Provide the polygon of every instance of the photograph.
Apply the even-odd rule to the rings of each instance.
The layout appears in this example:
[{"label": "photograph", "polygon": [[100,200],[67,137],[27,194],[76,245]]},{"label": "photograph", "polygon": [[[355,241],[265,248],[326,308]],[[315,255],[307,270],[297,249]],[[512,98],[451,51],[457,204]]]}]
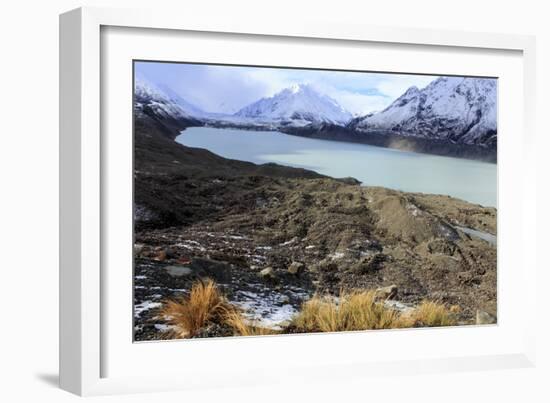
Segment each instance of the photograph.
[{"label": "photograph", "polygon": [[258,336],[497,324],[497,142],[498,78],[369,70],[355,71],[299,67],[215,64],[159,60],[132,60],[133,169],[133,342],[204,338]]}]

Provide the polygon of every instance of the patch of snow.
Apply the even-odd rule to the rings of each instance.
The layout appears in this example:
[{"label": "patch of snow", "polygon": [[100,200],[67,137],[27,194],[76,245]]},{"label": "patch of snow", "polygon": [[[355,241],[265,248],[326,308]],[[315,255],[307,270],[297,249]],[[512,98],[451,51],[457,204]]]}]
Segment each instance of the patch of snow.
[{"label": "patch of snow", "polygon": [[296,242],[296,238],[294,238],[290,240],[283,243],[280,243],[279,246],[287,246],[292,244]]},{"label": "patch of snow", "polygon": [[266,290],[267,292],[261,294],[249,291],[238,291],[232,303],[241,308],[244,312],[243,314],[250,323],[257,326],[280,330],[282,326],[290,321],[297,313],[297,309],[288,303],[285,303],[289,298],[283,294]]},{"label": "patch of snow", "polygon": [[144,312],[151,309],[160,307],[162,305],[160,302],[156,302],[150,301],[148,300],[134,306],[134,317],[138,317]]},{"label": "patch of snow", "polygon": [[399,301],[391,300],[387,300],[385,301],[384,302],[384,306],[388,308],[393,309],[400,312],[406,312],[410,311],[414,309],[414,305],[404,303]]},{"label": "patch of snow", "polygon": [[206,248],[205,248],[199,243],[196,241],[188,240],[186,241],[174,244],[175,247],[182,247],[187,249],[192,250],[206,251]]},{"label": "patch of snow", "polygon": [[471,236],[484,240],[494,246],[498,245],[497,244],[497,236],[489,233],[480,231],[466,227],[459,226],[455,226],[457,229]]},{"label": "patch of snow", "polygon": [[173,330],[175,327],[171,325],[161,324],[155,324],[154,326],[156,330],[158,330],[162,332],[165,332]]},{"label": "patch of snow", "polygon": [[189,291],[188,289],[176,288],[169,288],[168,291],[173,292],[187,293]]},{"label": "patch of snow", "polygon": [[266,260],[266,259],[263,255],[250,254],[245,255],[250,258],[254,263],[260,264],[265,262]]},{"label": "patch of snow", "polygon": [[408,203],[406,207],[407,210],[415,217],[417,217],[420,213],[420,209],[419,211],[418,207],[411,203]]},{"label": "patch of snow", "polygon": [[226,235],[225,238],[237,240],[248,240],[249,238],[245,237],[247,236],[235,235]]},{"label": "patch of snow", "polygon": [[342,258],[346,255],[342,252],[335,252],[329,255],[329,257],[333,260],[343,259]]}]

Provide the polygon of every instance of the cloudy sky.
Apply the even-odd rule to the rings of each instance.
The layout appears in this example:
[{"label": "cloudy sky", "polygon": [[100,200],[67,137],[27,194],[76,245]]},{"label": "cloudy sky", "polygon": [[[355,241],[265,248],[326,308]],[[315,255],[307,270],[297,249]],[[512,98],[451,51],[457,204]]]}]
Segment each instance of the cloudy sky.
[{"label": "cloudy sky", "polygon": [[188,101],[207,112],[226,113],[233,113],[245,106],[263,97],[268,97],[293,84],[306,83],[311,85],[319,91],[328,95],[337,101],[345,108],[355,114],[363,114],[383,109],[412,85],[422,88],[438,77],[433,76],[352,72],[253,67],[201,65],[193,64],[145,62],[135,62],[136,77],[141,77],[157,85],[166,86]]}]

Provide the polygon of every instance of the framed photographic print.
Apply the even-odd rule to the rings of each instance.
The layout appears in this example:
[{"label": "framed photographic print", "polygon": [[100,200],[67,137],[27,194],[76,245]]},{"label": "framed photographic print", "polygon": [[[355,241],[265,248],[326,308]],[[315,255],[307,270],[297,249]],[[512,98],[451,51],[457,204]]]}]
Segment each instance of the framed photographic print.
[{"label": "framed photographic print", "polygon": [[497,77],[432,76],[372,72],[207,64],[134,60],[134,341],[188,338],[329,332],[496,323],[497,319],[497,194]]},{"label": "framed photographic print", "polygon": [[269,23],[176,18],[170,14],[81,8],[61,16],[61,233],[60,358],[61,387],[82,395],[252,384],[292,378],[297,373],[312,379],[337,376],[529,366],[533,359],[531,312],[535,293],[529,279],[536,269],[527,239],[534,226],[530,154],[532,149],[533,39],[523,36],[309,24],[284,29]]}]

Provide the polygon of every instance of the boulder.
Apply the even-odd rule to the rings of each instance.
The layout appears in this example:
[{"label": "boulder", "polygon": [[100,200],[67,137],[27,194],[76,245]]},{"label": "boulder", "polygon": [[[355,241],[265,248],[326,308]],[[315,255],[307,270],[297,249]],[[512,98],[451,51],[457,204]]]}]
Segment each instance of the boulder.
[{"label": "boulder", "polygon": [[134,255],[136,256],[140,256],[144,250],[145,245],[144,244],[140,244],[136,243],[135,245],[134,243]]},{"label": "boulder", "polygon": [[319,273],[319,279],[321,283],[326,286],[334,287],[336,288],[340,280],[339,271],[338,265],[332,261],[328,261],[324,259],[315,266],[314,270]]},{"label": "boulder", "polygon": [[226,282],[230,281],[232,268],[231,265],[226,262],[211,259],[194,257],[190,265],[191,269],[200,277],[207,277],[212,279],[218,282]]},{"label": "boulder", "polygon": [[283,295],[278,301],[280,305],[285,305],[290,304],[290,299],[287,295]]},{"label": "boulder", "polygon": [[276,278],[276,276],[272,267],[267,267],[265,268],[259,272],[259,276],[264,279],[268,280],[272,280]]},{"label": "boulder", "polygon": [[342,177],[344,178],[339,178],[337,179],[338,181],[348,185],[360,185],[361,183],[362,182],[353,177]]},{"label": "boulder", "polygon": [[481,310],[477,310],[476,313],[476,325],[478,325],[495,324],[497,321],[496,317],[486,312]]},{"label": "boulder", "polygon": [[377,253],[373,255],[362,259],[358,263],[353,266],[354,271],[359,274],[370,274],[382,269],[384,264],[388,259],[388,257],[381,253]]},{"label": "boulder", "polygon": [[305,270],[305,266],[303,263],[299,262],[292,262],[288,269],[287,269],[290,274],[296,275],[300,273]]},{"label": "boulder", "polygon": [[457,250],[457,245],[453,242],[442,238],[438,238],[428,242],[427,245],[428,252],[432,254],[442,254],[450,256],[453,256]]},{"label": "boulder", "polygon": [[377,289],[376,292],[376,297],[377,299],[388,300],[393,298],[397,295],[398,289],[399,288],[395,285],[389,285],[391,286],[382,287]]},{"label": "boulder", "polygon": [[174,277],[181,277],[188,276],[192,274],[192,269],[186,266],[174,265],[170,265],[172,266],[167,266],[164,268],[168,273],[169,274]]},{"label": "boulder", "polygon": [[167,259],[167,255],[165,250],[163,248],[155,253],[154,260],[159,261],[161,262],[166,260]]},{"label": "boulder", "polygon": [[166,257],[166,258],[171,259],[175,258],[176,256],[174,250],[168,247],[168,248],[165,249]]}]

